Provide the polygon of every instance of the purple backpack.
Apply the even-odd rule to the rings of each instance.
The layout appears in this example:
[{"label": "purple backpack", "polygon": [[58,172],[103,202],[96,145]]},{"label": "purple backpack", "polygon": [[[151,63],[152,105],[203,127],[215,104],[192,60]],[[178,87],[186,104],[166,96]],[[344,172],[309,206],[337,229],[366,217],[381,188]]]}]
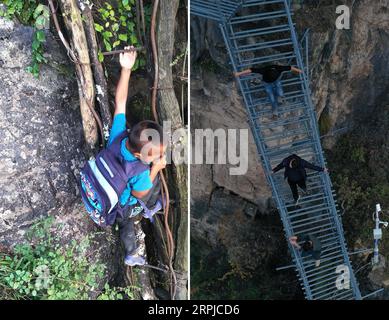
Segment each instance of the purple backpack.
[{"label": "purple backpack", "polygon": [[127,185],[128,179],[141,173],[149,169],[148,165],[138,161],[129,162],[124,159],[121,153],[121,142],[129,135],[126,130],[113,140],[113,143],[100,151],[93,160],[89,160],[80,172],[81,180],[81,193],[84,204],[92,220],[100,226],[106,226],[113,225],[118,214],[122,217],[127,205],[122,207],[120,203],[120,197]]}]

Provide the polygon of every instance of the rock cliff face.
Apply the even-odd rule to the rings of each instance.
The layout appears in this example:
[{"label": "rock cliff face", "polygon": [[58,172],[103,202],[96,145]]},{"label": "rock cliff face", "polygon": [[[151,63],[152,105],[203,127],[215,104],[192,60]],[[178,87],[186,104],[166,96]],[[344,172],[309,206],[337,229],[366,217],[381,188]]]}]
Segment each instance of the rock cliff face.
[{"label": "rock cliff face", "polygon": [[[383,108],[386,104],[381,99],[386,99],[389,82],[389,17],[389,1],[385,0],[373,2],[362,0],[338,3],[349,5],[351,13],[351,30],[335,30],[336,5],[311,5],[295,6],[295,20],[300,36],[306,28],[311,28],[309,57],[312,95],[323,137],[323,146],[327,149],[332,149],[341,133],[353,130],[362,124],[364,119],[369,119],[372,111],[377,107]],[[225,228],[225,216],[235,215],[237,221],[242,222],[241,215],[248,203],[254,205],[250,212],[263,213],[272,213],[271,194],[264,177],[256,152],[253,140],[250,135],[249,144],[249,172],[244,176],[233,177],[228,175],[227,166],[191,166],[192,232],[193,241],[207,240],[211,250],[221,250],[220,245],[226,250],[231,266],[233,257],[231,253],[242,244],[226,243],[220,235],[220,231]],[[191,24],[192,44],[192,79],[191,95],[192,131],[197,128],[248,128],[245,111],[232,77],[222,38],[216,24],[194,17]],[[253,262],[257,269],[269,267],[270,262]],[[254,254],[254,249],[248,248],[244,249],[247,260]],[[278,233],[269,234],[269,238],[284,236],[281,228]],[[277,275],[269,273],[270,282],[277,283]],[[273,216],[275,225],[280,221],[276,212]],[[281,248],[278,252],[282,257],[288,253]],[[221,201],[225,205],[214,206]],[[264,219],[257,214],[256,220]],[[285,295],[284,298],[291,298],[291,295]],[[247,222],[251,220],[246,213]]]},{"label": "rock cliff face", "polygon": [[[0,130],[1,134],[0,149],[0,247],[10,248],[23,241],[26,230],[41,217],[54,216],[56,224],[62,224],[62,230],[60,236],[64,243],[74,239],[78,240],[97,230],[87,217],[78,191],[79,170],[86,160],[82,151],[84,142],[78,99],[78,91],[72,67],[63,49],[50,33],[46,34],[46,55],[50,64],[42,66],[39,80],[25,70],[30,64],[31,54],[32,29],[13,22],[0,19]],[[102,255],[106,262],[113,261],[114,252],[108,242],[104,240],[108,244],[103,248]],[[100,237],[107,239],[109,231],[103,231]]]},{"label": "rock cliff face", "polygon": [[[318,114],[322,116],[321,126],[326,126],[330,131],[342,128],[354,128],[355,115],[364,117],[368,117],[370,112],[381,102],[381,97],[387,90],[389,82],[389,66],[388,62],[389,48],[388,44],[389,36],[389,1],[384,0],[373,3],[365,0],[350,3],[351,21],[351,30],[338,30],[324,31],[313,27],[311,46],[312,76],[312,83],[313,97]],[[337,139],[326,139],[326,147],[330,148]],[[335,21],[336,16],[334,10],[327,15]],[[321,11],[316,14],[320,15]]]}]

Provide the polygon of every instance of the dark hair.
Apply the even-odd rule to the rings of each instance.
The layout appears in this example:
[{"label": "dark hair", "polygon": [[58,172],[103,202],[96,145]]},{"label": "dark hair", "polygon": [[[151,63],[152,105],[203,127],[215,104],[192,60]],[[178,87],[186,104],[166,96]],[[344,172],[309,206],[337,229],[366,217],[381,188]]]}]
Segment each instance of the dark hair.
[{"label": "dark hair", "polygon": [[[141,149],[151,140],[156,146],[158,141],[160,145],[164,145],[163,128],[157,123],[153,121],[149,120],[145,120],[138,123],[131,128],[128,138],[129,145],[132,151],[137,152],[141,152]],[[153,136],[149,135],[147,138],[148,140],[141,139],[141,134],[146,130],[155,130],[158,137],[157,141],[152,141]]]},{"label": "dark hair", "polygon": [[311,241],[305,241],[302,245],[302,246],[303,251],[308,251],[312,249],[313,247],[313,245]]},{"label": "dark hair", "polygon": [[290,162],[291,167],[293,168],[297,168],[299,164],[299,162],[297,158],[292,158]]}]

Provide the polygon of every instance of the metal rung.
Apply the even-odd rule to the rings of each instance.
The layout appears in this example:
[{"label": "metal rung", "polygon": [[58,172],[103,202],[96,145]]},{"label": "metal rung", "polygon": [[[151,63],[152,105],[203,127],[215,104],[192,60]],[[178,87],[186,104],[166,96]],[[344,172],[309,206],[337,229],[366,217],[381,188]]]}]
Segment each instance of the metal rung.
[{"label": "metal rung", "polygon": [[325,242],[334,240],[335,241],[339,241],[339,238],[337,234],[333,238],[333,234],[328,234],[324,235],[318,236],[317,237],[322,243]]},{"label": "metal rung", "polygon": [[[296,112],[301,111],[304,113],[308,111],[310,107],[306,107],[305,104],[299,103],[300,104],[295,104],[294,107],[288,107],[284,108],[280,107],[277,111],[279,115],[281,115],[292,112]],[[263,109],[259,112],[256,112],[254,118],[254,119],[271,114],[272,114],[272,110],[270,106],[269,108],[265,109]]]},{"label": "metal rung", "polygon": [[[254,76],[248,77],[250,78],[241,76],[240,80],[246,82],[249,87],[249,89],[242,92],[245,94],[245,95],[255,93],[261,92],[265,93],[265,82],[261,80],[261,83],[258,85],[251,85],[250,87],[250,81],[252,81],[259,78],[257,76],[253,77]],[[303,81],[299,78],[293,78],[289,79],[281,80],[281,84],[283,88],[289,87],[294,85],[303,84]]]},{"label": "metal rung", "polygon": [[[283,192],[284,193],[280,194],[280,198],[283,199],[284,203],[284,207],[287,214],[288,214],[288,218],[293,219],[300,216],[300,214],[296,214],[293,216],[289,215],[290,211],[288,210],[293,210],[296,206],[294,199],[292,201],[292,195],[291,191],[286,189],[287,190],[282,190]],[[315,200],[309,201],[299,202],[298,206],[299,206],[303,209],[304,209],[304,205],[311,204],[309,203],[314,203],[317,201],[321,201],[320,204],[329,203],[330,199],[328,196],[324,196],[326,197],[318,198]],[[336,206],[338,206],[338,204],[337,200],[333,197]],[[317,194],[321,194],[321,190],[320,189]],[[302,215],[304,215],[304,211],[305,210],[301,211]],[[310,214],[313,212],[309,212]]]},{"label": "metal rung", "polygon": [[[320,282],[320,285],[316,287],[311,289],[312,294],[314,295],[318,295],[325,291],[327,291],[329,288],[330,287],[334,286],[336,289],[336,280],[338,276],[339,278],[339,274],[337,274],[336,277],[332,278],[329,280]],[[314,287],[316,285],[311,285],[311,287]]]},{"label": "metal rung", "polygon": [[[334,260],[334,258],[338,257],[339,254],[342,254],[342,249],[340,245],[338,246],[331,246],[327,245],[325,249],[322,249],[322,252],[320,256],[320,260],[323,260],[323,265],[329,264],[328,263],[328,262]],[[310,264],[306,264],[305,267],[308,268]],[[304,260],[303,264],[304,263],[308,261],[308,259],[303,260]]]},{"label": "metal rung", "polygon": [[292,233],[293,233],[296,235],[309,234],[315,230],[317,231],[329,229],[333,229],[334,228],[334,224],[333,222],[329,222],[318,226],[312,227],[305,229],[299,230],[297,229],[301,229],[299,227],[293,228],[291,228]]},{"label": "metal rung", "polygon": [[242,7],[244,8],[249,7],[261,5],[275,4],[277,3],[284,4],[284,1],[282,0],[274,0],[270,1],[262,0],[245,0]]},{"label": "metal rung", "polygon": [[[339,276],[337,273],[337,275],[325,273],[321,271],[321,272],[316,273],[307,275],[307,278],[310,285],[311,286],[315,286],[316,283],[321,283],[323,282],[330,281],[337,278]],[[321,273],[321,276],[313,278],[311,277],[314,275],[320,275]],[[338,260],[335,262],[342,264],[342,261]],[[319,280],[321,281],[317,282],[315,281]]]},{"label": "metal rung", "polygon": [[288,154],[290,155],[291,154],[290,151],[292,151],[292,154],[297,152],[297,150],[301,149],[302,148],[312,148],[315,144],[315,143],[308,140],[306,141],[302,141],[301,143],[293,143],[285,145],[282,145],[282,150],[280,146],[280,150],[275,150],[274,148],[270,148],[267,150],[266,151],[266,155],[271,156],[271,155],[280,154],[284,154],[284,155]]},{"label": "metal rung", "polygon": [[329,235],[329,236],[333,235],[338,236],[336,228],[329,228],[325,230],[319,230],[311,232],[310,231],[310,235],[312,235],[316,236],[320,238],[323,235]]},{"label": "metal rung", "polygon": [[293,137],[296,141],[296,138],[301,136],[302,135],[306,135],[305,139],[307,139],[312,138],[309,136],[310,132],[304,128],[300,128],[302,127],[295,129],[287,131],[277,132],[273,132],[265,133],[265,128],[261,133],[261,139],[267,146],[267,142],[270,142],[276,140],[284,139],[288,138],[289,139],[293,139]]},{"label": "metal rung", "polygon": [[[323,173],[308,169],[306,182],[307,188],[313,187],[317,187],[318,184],[325,186],[321,183],[323,183],[322,176]],[[289,185],[286,178],[284,181],[284,176],[279,175],[275,177],[273,176],[275,182],[280,186],[289,186]],[[277,158],[274,162],[273,160],[270,167],[274,168],[285,158]],[[315,161],[311,161],[316,164],[318,163]],[[281,171],[280,171],[279,172],[283,174],[285,173]],[[292,154],[290,152],[289,156]],[[308,190],[311,192],[311,189]]]},{"label": "metal rung", "polygon": [[[303,82],[299,81],[298,82],[290,83],[283,85],[284,96],[282,98],[286,100],[279,104],[279,108],[284,107],[292,106],[296,104],[305,104],[304,100],[290,101],[293,99],[288,99],[289,95],[297,93],[302,91],[298,87],[303,85]],[[269,97],[266,92],[264,87],[260,87],[252,87],[246,95],[251,94],[252,98],[255,97],[255,106],[259,106],[263,105],[270,108],[271,104]]]},{"label": "metal rung", "polygon": [[280,25],[276,26],[261,28],[242,31],[237,32],[230,36],[230,39],[235,40],[244,38],[248,37],[261,36],[265,35],[270,34],[278,33],[286,31],[290,31],[290,28],[288,24],[283,24],[285,25]]},{"label": "metal rung", "polygon": [[[271,150],[276,148],[278,146],[268,147],[267,146],[266,142],[279,139],[281,139],[276,137],[280,136],[282,139],[281,132],[274,132],[275,128],[282,126],[282,121],[285,121],[286,125],[290,125],[294,123],[292,122],[288,122],[287,117],[284,118],[276,121],[280,124],[276,125],[274,122],[260,123],[255,125],[259,127],[259,131],[261,138],[262,142],[265,143],[264,145],[267,151]],[[290,131],[286,130],[284,136],[283,134],[284,139],[299,136],[297,135],[305,134],[306,136],[305,138],[299,137],[301,138],[288,142],[293,144],[295,142],[300,141],[303,139],[308,141],[312,141],[312,139],[309,135],[309,132],[307,131],[305,126],[298,126]],[[275,127],[263,127],[268,124],[273,124]],[[293,132],[302,132],[298,134],[290,134]],[[307,119],[302,115],[298,117],[301,118]],[[286,143],[278,145],[282,148],[282,146]],[[300,120],[294,122],[298,124]],[[274,139],[268,139],[274,137]],[[294,118],[289,118],[290,120]]]},{"label": "metal rung", "polygon": [[[298,115],[300,116],[305,115],[309,109],[309,107],[305,105],[305,103],[301,101],[297,102],[279,106],[277,110],[278,114],[285,114],[291,112],[297,112],[301,111],[303,114]],[[256,108],[252,109],[252,117],[251,117],[253,120],[257,120],[266,117],[268,117],[269,113],[272,113],[272,108],[269,102],[267,105],[262,106],[262,108]]]},{"label": "metal rung", "polygon": [[274,48],[282,46],[292,45],[294,43],[289,39],[281,39],[283,40],[279,40],[267,41],[259,43],[243,45],[238,46],[235,50],[236,53],[246,52],[263,50],[265,49]]},{"label": "metal rung", "polygon": [[[311,187],[315,187],[319,184],[320,185],[322,185],[322,180],[321,171],[320,173],[316,171],[308,169],[311,171],[307,173],[306,185],[309,190],[311,194],[306,196],[305,198],[307,198],[314,195],[312,193]],[[279,176],[275,178],[274,179],[274,180],[278,187],[282,187],[282,186],[286,187],[289,186],[289,185],[286,178],[285,180]],[[278,165],[279,162],[274,162]]]},{"label": "metal rung", "polygon": [[329,283],[328,285],[323,287],[322,290],[319,291],[314,293],[313,295],[316,296],[316,295],[320,295],[324,293],[329,292],[329,291],[334,292],[334,290],[338,291],[337,286],[336,288],[336,283]]},{"label": "metal rung", "polygon": [[[299,220],[292,222],[290,222],[290,225],[294,228],[300,227],[300,226],[312,224],[322,222],[320,221],[325,221],[329,219],[331,217],[329,213],[328,213],[325,215],[315,217],[311,217]],[[297,225],[297,223],[304,223],[301,225]],[[308,212],[307,214],[309,214]]]},{"label": "metal rung", "polygon": [[[326,247],[326,249],[321,253],[320,260],[322,260],[325,262],[327,262],[334,259],[334,257],[338,257],[341,252],[342,251],[340,246],[336,246],[338,247]],[[305,268],[307,268],[311,266],[313,266],[311,257],[310,256],[306,256],[301,259]]]},{"label": "metal rung", "polygon": [[[310,151],[306,153],[301,153],[300,157],[304,159],[305,158],[311,158],[318,159],[320,158],[316,155],[318,154],[311,151]],[[270,162],[274,165],[277,164],[279,164],[284,158],[281,157],[283,156],[279,156],[271,158]],[[291,152],[290,154],[292,154]]]},{"label": "metal rung", "polygon": [[330,234],[331,235],[325,235],[318,237],[317,237],[322,244],[323,248],[335,244],[339,244],[339,239],[338,237],[334,237]]},{"label": "metal rung", "polygon": [[233,1],[225,0],[221,3],[219,0],[215,1],[196,0],[192,0],[190,4],[190,11],[191,15],[195,15],[225,23],[231,16],[237,12],[242,5],[242,1]]},{"label": "metal rung", "polygon": [[[319,201],[323,201],[321,200],[327,201],[325,200],[329,198],[322,192],[319,193],[311,194],[308,196],[302,196],[300,201],[299,204],[300,205],[312,202]],[[290,207],[286,205],[285,207],[287,208]],[[320,197],[317,197],[318,196]]]},{"label": "metal rung", "polygon": [[[333,227],[333,224],[332,223],[328,223],[328,224],[321,225],[321,226],[314,227],[307,229],[306,229],[302,231],[296,231],[292,232],[296,235],[299,235],[307,233],[309,233],[314,230],[319,229],[326,227],[330,227],[330,226]],[[329,229],[331,228],[327,228]]]},{"label": "metal rung", "polygon": [[[322,284],[335,278],[336,278],[336,273],[335,273],[337,264],[338,265],[344,265],[344,260],[338,259],[336,259],[328,267],[321,270],[317,270],[316,272],[313,272],[315,267],[313,265],[312,269],[305,273],[305,276],[309,284],[312,288],[316,288],[321,286]],[[342,257],[341,253],[338,257]]]},{"label": "metal rung", "polygon": [[282,17],[287,17],[287,14],[285,10],[279,10],[277,11],[265,12],[263,13],[247,15],[242,16],[238,16],[231,18],[229,24],[233,25],[237,24],[250,22],[254,21],[256,22],[269,19],[274,19]]},{"label": "metal rung", "polygon": [[[329,208],[326,206],[323,207],[323,205],[329,204],[326,202],[315,205],[311,206],[303,207],[300,209],[289,211],[288,210],[288,215],[290,218],[294,218],[301,215],[299,214],[301,213],[306,214],[316,212],[317,210],[321,211]],[[314,209],[316,210],[313,210]]]},{"label": "metal rung", "polygon": [[[292,92],[286,92],[283,98],[288,104],[290,100],[298,100],[291,103],[293,104],[298,103],[305,103],[305,101],[296,99],[300,98],[304,96],[301,94],[295,94],[300,92],[302,91],[294,91]],[[258,107],[263,107],[270,106],[270,101],[268,97],[262,97],[264,98],[257,99],[252,102],[252,104],[249,104],[248,107],[250,110],[254,109]]]},{"label": "metal rung", "polygon": [[[287,211],[290,208],[296,207],[295,206],[294,198],[292,201],[291,197],[292,195],[290,188],[289,189],[286,185],[281,191],[283,192],[278,194],[281,199],[284,199],[284,207]],[[311,191],[316,189],[320,189],[319,190],[320,193],[324,187],[324,185],[317,185],[310,187],[310,189]]]},{"label": "metal rung", "polygon": [[289,148],[302,147],[306,147],[314,145],[314,141],[313,143],[311,139],[305,139],[301,140],[297,140],[292,142],[293,143],[281,144],[276,147],[271,147],[266,150],[266,154],[273,154],[278,151],[284,151],[288,149]]},{"label": "metal rung", "polygon": [[[289,185],[287,181],[278,183],[277,184],[280,192],[276,193],[279,195],[283,197],[285,197],[285,208],[287,209],[295,206],[294,201],[290,200],[291,201],[287,202],[287,195],[292,195],[291,190]],[[307,188],[310,192],[310,196],[315,195],[322,193],[326,193],[325,190],[325,186],[322,182],[321,180],[317,180],[315,179],[314,181],[310,181],[306,183]],[[304,196],[300,199],[307,199],[309,200],[308,196]],[[299,192],[299,193],[301,197],[301,192]]]},{"label": "metal rung", "polygon": [[290,149],[285,149],[279,150],[279,152],[274,151],[270,153],[266,153],[267,156],[273,156],[278,155],[284,158],[292,154],[297,154],[302,152],[303,151],[307,151],[310,149],[314,149],[312,148],[316,145],[313,143],[309,145],[298,145],[288,148]]},{"label": "metal rung", "polygon": [[349,289],[351,290],[347,290],[350,291],[344,294],[346,295],[342,296],[338,296],[337,299],[338,300],[356,300],[354,296],[354,294],[353,290]]},{"label": "metal rung", "polygon": [[325,206],[323,207],[319,207],[318,209],[307,211],[300,211],[300,213],[297,213],[290,217],[293,218],[300,216],[305,215],[309,213],[311,214],[316,212],[320,212],[324,211],[331,212],[331,207]]},{"label": "metal rung", "polygon": [[[322,262],[319,267],[314,267],[313,269],[306,272],[306,275],[315,274],[317,274],[318,271],[323,270],[327,270],[331,267],[337,265],[344,264],[344,260],[340,259],[332,262],[331,263],[322,265]],[[320,282],[316,283],[313,283],[310,285],[314,286],[317,284],[318,284],[322,283]],[[324,280],[323,282],[325,282]]]},{"label": "metal rung", "polygon": [[322,252],[326,252],[330,250],[335,247],[339,247],[339,241],[336,239],[327,239],[329,240],[320,241],[322,246]]},{"label": "metal rung", "polygon": [[200,7],[207,8],[205,9],[219,10],[219,9],[225,12],[234,13],[236,9],[241,5],[236,3],[238,2],[237,1],[233,1],[223,0],[223,3],[220,3],[220,6],[217,5],[217,1],[193,0],[191,2],[191,9],[196,9]]},{"label": "metal rung", "polygon": [[300,127],[300,129],[289,131],[288,130],[287,134],[285,133],[274,135],[264,138],[263,139],[264,142],[268,142],[280,139],[283,139],[290,138],[304,134],[308,135],[309,133],[305,128],[301,129]]},{"label": "metal rung", "polygon": [[311,120],[308,117],[304,116],[300,116],[296,117],[290,118],[286,120],[283,119],[271,122],[267,124],[261,124],[261,128],[264,129],[275,128],[281,126],[288,125],[301,122],[307,121]]},{"label": "metal rung", "polygon": [[[288,73],[290,72],[284,73],[287,71],[283,71],[285,72],[282,72],[280,78],[279,78],[282,84],[287,84],[285,83],[292,82],[298,80],[302,80],[300,75],[299,74],[297,75],[293,73]],[[248,81],[254,81],[252,80],[258,79],[262,81],[262,79],[257,73],[251,72],[253,73],[243,74],[238,78],[246,84],[250,82]],[[285,78],[284,77],[285,75],[289,75]]]},{"label": "metal rung", "polygon": [[338,300],[342,295],[346,296],[350,294],[353,294],[354,296],[354,288],[350,283],[350,289],[339,290],[339,293],[331,297],[332,299],[335,298]]},{"label": "metal rung", "polygon": [[[308,199],[304,197],[301,197],[301,201],[300,199],[299,204],[300,207],[305,204],[318,201],[324,201],[326,204],[329,198],[324,193],[320,193],[320,195],[324,195],[324,197],[314,198]],[[285,203],[285,206],[288,210],[288,208],[296,206],[295,204],[291,203],[290,202],[287,206]],[[315,197],[318,194],[314,194]],[[307,200],[309,201],[304,201]],[[294,218],[293,216],[292,219]]]},{"label": "metal rung", "polygon": [[[321,263],[327,262],[338,258],[344,257],[340,249],[339,247],[339,252],[341,253],[337,255],[333,254],[337,252],[333,252],[332,254],[329,254],[321,256]],[[326,270],[322,270],[324,271],[322,272],[315,273],[316,275],[320,273],[322,273]],[[304,261],[303,264],[305,263]],[[305,266],[306,268],[306,265]]]},{"label": "metal rung", "polygon": [[[310,286],[314,287],[317,284],[319,284],[328,280],[334,278],[334,276],[336,268],[332,266],[332,268],[323,269],[318,271],[314,273],[309,273],[309,274],[305,272],[305,276]],[[336,260],[337,263],[341,260]],[[317,281],[320,280],[320,282]],[[313,264],[314,266],[314,261]]]},{"label": "metal rung", "polygon": [[[315,171],[309,169],[309,170],[307,173],[307,183],[309,184],[313,184],[311,183],[315,182],[321,181],[321,172]],[[278,179],[277,183],[278,182],[286,182],[286,180],[284,180],[284,176],[281,177],[282,169],[276,173],[278,175],[276,179],[276,180]],[[280,159],[276,161],[271,160],[273,161],[270,162],[275,162],[272,164],[275,164],[279,165],[284,158]],[[315,163],[317,163],[316,161]]]},{"label": "metal rung", "polygon": [[[325,245],[322,242],[322,247],[321,251],[320,258],[330,257],[334,255],[335,253],[343,251],[342,250],[338,241],[334,241],[336,242],[330,242]],[[309,265],[305,265],[307,275],[308,273],[312,274],[313,272],[317,272],[318,270],[327,268],[333,263],[328,263],[328,261],[324,263],[321,263],[319,267],[318,267],[311,265],[312,268],[308,271]],[[306,262],[306,261],[307,260],[303,261]]]},{"label": "metal rung", "polygon": [[[322,178],[321,173],[309,176],[309,172],[306,181],[307,190],[309,190],[310,194],[305,197],[306,198],[312,195],[313,195],[313,190],[312,192],[311,188],[316,188],[319,186],[325,187],[324,186]],[[273,175],[273,180],[276,184],[277,187],[284,187],[289,190],[289,185],[286,178],[285,180],[279,176],[280,177],[274,177]],[[279,164],[279,162],[275,162],[273,167],[274,167]],[[313,172],[317,173],[317,170]],[[309,171],[313,171],[314,170],[309,170]]]},{"label": "metal rung", "polygon": [[[296,91],[296,87],[304,84],[303,83],[302,81],[298,80],[293,82],[286,83],[282,85],[283,87],[285,102],[280,105],[280,107],[283,106],[292,106],[296,104],[301,104],[306,102],[301,100],[291,102],[287,100],[291,100],[292,99],[287,99],[288,95],[292,93],[300,92],[301,90]],[[245,92],[245,95],[253,95],[257,96],[257,97],[256,101],[257,101],[270,106],[270,100],[265,90],[264,85],[265,84],[262,84],[258,86],[253,86]],[[260,99],[258,96],[261,95]]]},{"label": "metal rung", "polygon": [[[320,300],[324,300],[324,298],[326,298],[325,300],[327,300],[335,298],[338,296],[339,296],[339,294],[343,294],[343,292],[338,293],[338,294],[335,294],[332,292],[325,294],[318,297],[316,299]],[[344,292],[348,291],[352,291],[352,289],[348,289],[350,290],[345,290]],[[328,297],[330,298],[327,298]]]},{"label": "metal rung", "polygon": [[[333,275],[329,277],[323,277],[322,279],[316,278],[311,280],[312,282],[310,282],[310,286],[315,287],[320,287],[322,283],[325,283],[337,278],[339,275],[334,272],[335,275]],[[344,260],[339,259],[327,265],[329,267],[325,270],[331,269],[329,268],[334,268],[333,266],[341,265],[344,264]],[[311,270],[309,274],[313,274],[312,272],[315,270]],[[321,280],[317,282],[313,282],[317,280]],[[313,290],[315,289],[317,288],[313,288]],[[336,268],[335,269],[336,271]],[[308,276],[308,273],[307,274]]]},{"label": "metal rung", "polygon": [[310,221],[302,223],[301,224],[291,223],[290,226],[293,230],[296,230],[301,228],[305,228],[304,230],[309,227],[316,228],[322,227],[324,224],[325,223],[329,224],[333,222],[330,221],[330,219],[328,216],[324,217],[323,215],[323,218],[316,221]]},{"label": "metal rung", "polygon": [[331,213],[330,207],[328,207],[328,201],[324,201],[310,206],[305,207],[298,205],[302,208],[294,210],[288,211],[287,210],[287,214],[289,219],[290,220],[307,215],[311,215],[316,212],[326,211],[325,213],[321,214],[320,215],[316,214],[316,217],[320,217],[321,215],[325,215],[329,213]]},{"label": "metal rung", "polygon": [[292,52],[288,52],[271,55],[263,57],[253,58],[255,59],[243,60],[238,66],[238,68],[244,68],[250,66],[267,63],[268,62],[270,62],[282,60],[291,59],[295,58],[295,55],[293,51]]},{"label": "metal rung", "polygon": [[[288,92],[289,93],[285,94],[284,99],[286,100],[290,100],[304,97],[305,95],[299,90],[300,91]],[[248,104],[248,108],[252,108],[257,106],[261,106],[263,104],[267,104],[268,102],[268,98],[266,97],[267,98],[262,98],[257,100],[252,103],[254,104]]]}]

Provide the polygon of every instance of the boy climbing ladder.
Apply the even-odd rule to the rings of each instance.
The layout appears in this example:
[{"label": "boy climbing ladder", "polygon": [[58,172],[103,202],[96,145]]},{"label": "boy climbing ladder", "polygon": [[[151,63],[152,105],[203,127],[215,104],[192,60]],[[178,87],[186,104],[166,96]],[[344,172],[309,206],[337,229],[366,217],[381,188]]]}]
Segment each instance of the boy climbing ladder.
[{"label": "boy climbing ladder", "polygon": [[[138,254],[133,218],[143,212],[143,216],[150,219],[162,207],[162,203],[157,204],[154,209],[150,210],[145,205],[159,186],[158,174],[166,165],[165,153],[166,147],[164,140],[162,127],[154,121],[142,121],[133,126],[129,133],[126,128],[126,104],[128,92],[128,84],[133,66],[136,60],[136,50],[120,54],[121,75],[116,89],[114,117],[107,148],[96,155],[96,161],[89,160],[81,175],[82,194],[85,205],[92,219],[98,224],[103,226],[112,225],[117,222],[120,233],[120,237],[125,249],[125,264],[131,266],[145,264],[145,259]],[[134,47],[125,47],[129,49]]]}]

